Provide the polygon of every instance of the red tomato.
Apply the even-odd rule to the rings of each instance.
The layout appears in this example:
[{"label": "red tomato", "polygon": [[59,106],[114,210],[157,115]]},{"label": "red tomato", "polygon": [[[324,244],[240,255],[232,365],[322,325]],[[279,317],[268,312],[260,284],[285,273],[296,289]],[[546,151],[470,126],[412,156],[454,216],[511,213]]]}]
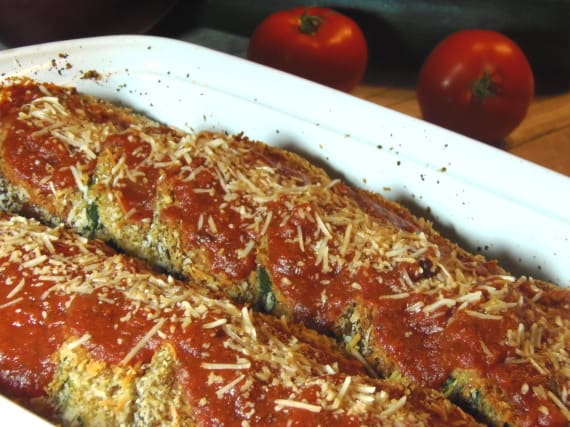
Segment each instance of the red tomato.
[{"label": "red tomato", "polygon": [[346,16],[327,8],[309,7],[299,7],[291,10],[279,11],[265,18],[254,31],[248,47],[247,57],[253,61],[279,69],[347,92],[353,89],[362,79],[367,65],[368,49],[364,35],[356,22]]},{"label": "red tomato", "polygon": [[417,85],[418,100],[424,119],[457,132],[488,143],[496,143],[503,139],[522,122],[534,93],[534,80],[531,68],[523,52],[511,39],[499,33],[488,30],[463,30],[450,35],[437,45],[427,58],[421,69]]}]

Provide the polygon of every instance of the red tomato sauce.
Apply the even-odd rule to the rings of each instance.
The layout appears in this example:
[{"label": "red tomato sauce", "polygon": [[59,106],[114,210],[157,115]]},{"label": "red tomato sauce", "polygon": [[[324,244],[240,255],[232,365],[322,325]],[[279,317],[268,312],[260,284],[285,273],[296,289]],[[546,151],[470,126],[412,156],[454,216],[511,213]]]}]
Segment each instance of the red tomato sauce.
[{"label": "red tomato sauce", "polygon": [[[19,262],[10,262],[7,256],[0,259],[3,271],[0,280],[0,302],[4,327],[0,329],[0,390],[8,395],[26,397],[45,395],[45,388],[53,378],[55,365],[54,353],[69,339],[89,335],[89,339],[82,344],[92,358],[113,365],[121,364],[134,346],[139,342],[165,313],[145,303],[136,306],[121,290],[103,284],[90,292],[51,289],[56,283],[34,274],[32,268],[23,268]],[[275,400],[288,397],[289,389],[279,384],[270,386],[270,382],[254,381],[242,397],[237,391],[241,383],[221,397],[215,393],[221,386],[234,380],[243,371],[231,369],[213,370],[205,369],[201,364],[208,362],[236,364],[236,356],[252,359],[227,345],[228,335],[220,328],[205,328],[206,324],[229,315],[214,308],[184,327],[167,319],[160,329],[161,334],[155,334],[127,363],[136,368],[150,361],[157,348],[165,343],[172,344],[177,358],[176,375],[199,423],[219,422],[228,425],[241,425],[242,418],[261,425],[290,420],[295,423],[327,421],[338,423],[338,416],[332,410],[317,414],[305,411],[275,411]],[[346,359],[312,345],[303,355],[322,364],[337,365],[342,375],[331,376],[340,388],[345,375],[365,375],[364,369],[356,360]],[[70,274],[69,279],[86,277],[81,266],[69,263],[68,257],[78,252],[79,248],[56,244],[56,252],[51,254],[51,259],[66,266],[54,268],[54,274]],[[287,326],[276,320],[266,323],[254,317],[259,340],[269,346],[267,335],[286,343],[292,338]],[[115,262],[117,275],[147,273],[139,262],[122,258]],[[322,391],[315,385],[304,389],[295,399],[312,399]],[[24,277],[27,284],[17,293],[18,302],[7,306],[9,294]],[[103,258],[113,255],[107,247],[91,243],[86,246],[92,254],[94,248]],[[260,372],[263,363],[253,358],[247,372]],[[343,414],[343,425],[358,425],[358,418]],[[255,402],[255,413],[253,417],[248,416],[251,402]],[[130,279],[126,278],[122,286],[128,291]],[[168,312],[168,316],[176,315],[176,310]],[[186,286],[177,282],[171,286]],[[212,374],[217,378],[212,385]]]},{"label": "red tomato sauce", "polygon": [[152,149],[149,143],[142,140],[138,134],[134,133],[114,134],[107,138],[103,145],[103,157],[107,150],[111,156],[105,161],[110,162],[109,168],[122,163],[125,169],[136,173],[133,178],[126,176],[115,180],[115,176],[112,176],[113,182],[112,187],[117,196],[120,205],[128,222],[139,222],[143,220],[152,218],[155,206],[157,182],[161,172],[152,162],[145,162]]},{"label": "red tomato sauce", "polygon": [[[324,271],[313,250],[304,250],[295,239],[298,226],[306,236],[315,235],[317,226],[293,212],[287,224],[273,224],[268,230],[267,258],[263,266],[268,270],[277,299],[287,307],[292,307],[294,318],[324,333],[330,333],[335,330],[338,317],[351,315],[353,305],[358,304],[362,318],[351,321],[370,326],[370,339],[401,372],[422,386],[441,388],[457,369],[475,370],[493,378],[505,392],[511,406],[531,425],[550,419],[551,425],[556,425],[565,418],[552,402],[537,398],[532,392],[523,395],[520,390],[535,385],[548,383],[548,378],[537,374],[528,363],[514,367],[504,362],[506,358],[516,356],[515,349],[504,342],[508,331],[517,329],[522,315],[515,308],[501,312],[501,318],[478,318],[454,307],[443,307],[428,313],[422,309],[437,300],[437,293],[415,293],[413,289],[402,289],[401,277],[405,271],[412,282],[430,277],[439,271],[428,261],[433,254],[430,249],[417,263],[400,262],[392,269],[382,272],[363,265],[353,272],[347,267],[331,267],[329,272]],[[495,262],[491,262],[460,252],[454,254],[467,269],[477,273],[481,284],[492,283],[492,275],[503,273]],[[373,200],[368,198],[366,209],[374,215],[388,220],[405,229],[415,229],[415,225],[383,213],[383,207],[375,208],[369,205]],[[518,301],[521,293],[514,287],[503,296],[504,301],[513,303]],[[450,258],[451,251],[443,239],[437,239],[442,260]],[[483,289],[481,301],[467,309],[473,309],[491,298]],[[409,295],[396,298],[382,298],[405,290]],[[548,407],[550,415],[542,414],[540,406]],[[332,234],[343,232],[332,227]],[[565,302],[567,293],[559,299]]]},{"label": "red tomato sauce", "polygon": [[[197,175],[196,179],[191,184],[175,178],[167,184],[171,187],[171,192],[176,202],[162,210],[160,214],[165,223],[174,227],[173,229],[182,230],[181,237],[184,247],[191,251],[202,250],[206,251],[208,268],[215,274],[222,274],[233,280],[244,280],[255,268],[255,251],[251,251],[245,255],[240,256],[239,250],[245,248],[249,240],[257,238],[255,231],[247,229],[250,222],[242,219],[239,213],[229,207],[222,208],[223,198],[223,191],[210,171],[206,170]],[[207,191],[196,191],[196,189],[204,189]]]},{"label": "red tomato sauce", "polygon": [[2,147],[2,154],[3,158],[16,176],[15,180],[40,191],[43,196],[53,195],[53,191],[74,188],[77,184],[71,169],[79,164],[85,173],[89,173],[94,169],[95,161],[87,159],[84,153],[77,150],[70,151],[68,145],[60,140],[42,132],[35,134],[41,129],[29,129],[26,124],[16,123],[5,138]]}]

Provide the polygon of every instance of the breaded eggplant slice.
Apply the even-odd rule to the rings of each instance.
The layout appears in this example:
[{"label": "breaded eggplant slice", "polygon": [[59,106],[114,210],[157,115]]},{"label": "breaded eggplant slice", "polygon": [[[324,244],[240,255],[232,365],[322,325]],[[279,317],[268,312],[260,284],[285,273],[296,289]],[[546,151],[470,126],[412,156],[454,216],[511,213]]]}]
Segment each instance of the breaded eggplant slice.
[{"label": "breaded eggplant slice", "polygon": [[0,152],[0,174],[11,186],[7,199],[2,201],[4,208],[18,208],[53,224],[65,222],[81,229],[87,229],[91,226],[86,215],[88,200],[86,196],[91,176],[102,144],[109,135],[122,132],[130,127],[148,125],[152,121],[131,111],[96,98],[78,94],[76,90],[47,83],[42,84],[26,79],[6,81],[0,91]]}]

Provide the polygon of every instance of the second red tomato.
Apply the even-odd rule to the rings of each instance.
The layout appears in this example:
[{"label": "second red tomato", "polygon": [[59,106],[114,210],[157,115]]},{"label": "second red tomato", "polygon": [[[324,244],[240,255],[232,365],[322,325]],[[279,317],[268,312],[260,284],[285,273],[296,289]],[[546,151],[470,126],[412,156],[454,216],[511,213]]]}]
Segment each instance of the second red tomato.
[{"label": "second red tomato", "polygon": [[362,80],[367,66],[368,50],[365,38],[357,23],[349,17],[327,8],[309,7],[301,7],[290,10],[276,12],[261,22],[252,35],[247,53],[248,59],[345,91],[350,91]]},{"label": "second red tomato", "polygon": [[427,58],[420,72],[417,87],[417,94],[422,114],[426,120],[482,141],[492,143],[498,142],[504,138],[519,125],[525,116],[534,93],[534,80],[532,71],[526,57],[517,44],[507,37],[495,31],[483,30],[463,30],[451,35],[438,44]]}]

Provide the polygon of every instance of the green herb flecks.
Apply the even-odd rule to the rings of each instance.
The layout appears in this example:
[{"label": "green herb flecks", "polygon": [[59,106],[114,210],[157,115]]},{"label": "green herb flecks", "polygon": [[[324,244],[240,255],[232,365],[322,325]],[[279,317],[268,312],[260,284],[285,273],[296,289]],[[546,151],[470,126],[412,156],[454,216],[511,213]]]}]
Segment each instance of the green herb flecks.
[{"label": "green herb flecks", "polygon": [[101,225],[99,221],[99,216],[98,209],[96,203],[92,202],[88,206],[86,210],[87,220],[86,234],[91,238],[95,236],[96,232],[100,227]]},{"label": "green herb flecks", "polygon": [[267,272],[263,267],[258,267],[257,273],[259,284],[260,305],[263,310],[268,313],[271,313],[275,307],[277,302],[274,292],[273,292],[271,280]]}]

